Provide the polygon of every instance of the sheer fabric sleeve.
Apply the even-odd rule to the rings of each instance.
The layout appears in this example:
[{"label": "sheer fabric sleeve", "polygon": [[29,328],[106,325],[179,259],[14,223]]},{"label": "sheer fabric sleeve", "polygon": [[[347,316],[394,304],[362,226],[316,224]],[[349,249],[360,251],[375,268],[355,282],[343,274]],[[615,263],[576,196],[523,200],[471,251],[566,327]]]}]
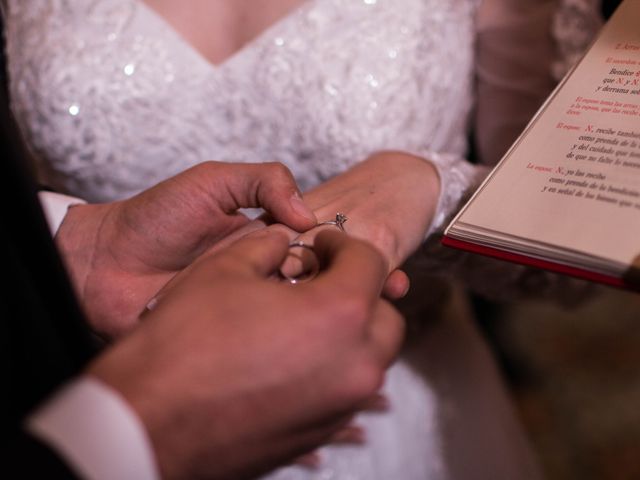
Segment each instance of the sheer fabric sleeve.
[{"label": "sheer fabric sleeve", "polygon": [[[465,164],[443,155],[432,154],[431,158],[440,173],[442,193],[432,228],[425,243],[415,257],[423,270],[460,279],[474,291],[488,297],[501,300],[527,296],[558,299],[566,303],[573,303],[585,297],[595,287],[583,281],[447,248],[440,245],[442,230],[455,212],[477,187],[488,170],[497,163],[553,89],[559,78],[579,57],[578,51],[583,52],[600,25],[596,2],[592,0],[485,0],[480,7],[477,18],[476,57],[476,102],[473,123],[474,154],[478,165]],[[567,35],[564,25],[572,21],[591,27],[586,35],[578,26],[574,35]],[[578,21],[573,15],[580,13]]]}]

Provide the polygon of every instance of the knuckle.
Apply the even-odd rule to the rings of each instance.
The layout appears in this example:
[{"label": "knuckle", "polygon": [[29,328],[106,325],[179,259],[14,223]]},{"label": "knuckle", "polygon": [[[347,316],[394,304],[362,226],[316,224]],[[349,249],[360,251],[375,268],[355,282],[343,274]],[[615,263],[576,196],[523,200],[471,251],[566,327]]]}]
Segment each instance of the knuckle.
[{"label": "knuckle", "polygon": [[208,160],[197,164],[191,169],[193,173],[198,175],[205,174],[210,174],[214,173],[219,167],[221,163],[210,160]]},{"label": "knuckle", "polygon": [[196,168],[203,169],[208,169],[215,168],[221,164],[212,160],[206,160],[196,165],[195,169]]},{"label": "knuckle", "polygon": [[214,255],[204,260],[200,265],[201,269],[206,269],[221,275],[230,275],[237,272],[243,265],[247,264],[247,260],[241,253],[231,249],[228,249],[227,251]]},{"label": "knuckle", "polygon": [[221,169],[227,168],[224,165],[214,161],[208,160],[197,164],[185,172],[189,175],[190,180],[196,184],[205,187],[212,185],[216,185],[220,183],[221,173]]},{"label": "knuckle", "polygon": [[360,359],[353,362],[349,377],[345,383],[345,401],[349,401],[358,402],[369,398],[381,388],[384,382],[384,370],[378,362],[374,360],[373,355],[362,354]]},{"label": "knuckle", "polygon": [[372,307],[369,300],[360,295],[350,295],[346,294],[338,301],[334,301],[329,305],[333,310],[330,314],[342,323],[349,325],[359,330],[363,328],[371,317],[372,313]]},{"label": "knuckle", "polygon": [[271,177],[276,180],[285,181],[291,181],[293,177],[291,173],[287,167],[283,164],[279,162],[270,162],[265,164]]},{"label": "knuckle", "polygon": [[112,317],[100,314],[101,313],[89,314],[89,323],[95,331],[112,339],[121,337],[128,333],[135,327],[136,323],[135,321],[125,316],[116,316]]},{"label": "knuckle", "polygon": [[384,318],[395,331],[404,332],[405,324],[405,319],[403,315],[393,304],[388,301],[383,299],[378,299],[378,308],[381,313],[383,320]]},{"label": "knuckle", "polygon": [[397,332],[398,344],[398,349],[402,345],[407,333],[407,324],[406,320],[402,314],[397,311],[398,310],[393,309],[392,318],[394,325],[395,331]]}]

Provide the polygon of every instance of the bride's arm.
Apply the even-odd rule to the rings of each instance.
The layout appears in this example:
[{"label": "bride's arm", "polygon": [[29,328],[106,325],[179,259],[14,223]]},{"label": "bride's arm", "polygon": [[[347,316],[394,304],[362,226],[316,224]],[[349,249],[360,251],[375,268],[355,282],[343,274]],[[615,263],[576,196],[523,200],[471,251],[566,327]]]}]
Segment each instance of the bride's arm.
[{"label": "bride's arm", "polygon": [[[485,170],[473,166],[458,156],[434,153],[422,156],[400,151],[382,151],[372,155],[347,171],[305,193],[305,201],[314,211],[319,222],[334,220],[337,213],[344,213],[348,219],[343,228],[350,234],[369,241],[383,253],[391,270],[400,267],[409,256],[419,248],[425,237],[437,234],[449,216],[458,206],[463,195],[484,176]],[[312,238],[321,228],[317,228],[299,237],[302,241],[312,242]],[[323,228],[337,228],[330,225]]]}]

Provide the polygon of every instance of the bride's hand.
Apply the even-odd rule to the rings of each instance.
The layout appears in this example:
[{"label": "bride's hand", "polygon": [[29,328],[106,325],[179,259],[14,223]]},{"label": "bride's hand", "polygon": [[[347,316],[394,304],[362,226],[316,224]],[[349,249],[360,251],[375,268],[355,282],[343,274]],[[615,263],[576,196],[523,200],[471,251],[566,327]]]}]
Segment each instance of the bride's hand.
[{"label": "bride's hand", "polygon": [[[418,248],[432,220],[439,194],[439,178],[434,166],[424,159],[400,152],[391,152],[376,153],[346,172],[304,194],[305,203],[312,208],[319,222],[334,220],[338,212],[345,214],[348,219],[344,226],[346,232],[350,235],[369,241],[383,253],[389,264],[390,271],[398,267]],[[312,238],[323,228],[337,228],[331,225],[320,228],[315,228],[301,235],[299,240],[313,244]]]},{"label": "bride's hand", "polygon": [[[369,241],[381,251],[386,258],[391,275],[385,287],[386,296],[392,299],[401,297],[408,289],[408,280],[404,274],[395,270],[417,249],[431,223],[439,194],[439,179],[434,166],[424,159],[404,153],[391,151],[376,153],[351,169],[304,194],[305,203],[312,208],[319,222],[334,220],[338,211],[349,217],[344,227],[348,234]],[[213,250],[224,247],[246,234],[263,227],[269,222],[262,217],[248,224],[214,246]],[[299,240],[311,245],[316,234],[324,228],[337,228],[331,225],[315,228],[299,236]],[[299,235],[296,231],[288,230],[291,240]]]}]

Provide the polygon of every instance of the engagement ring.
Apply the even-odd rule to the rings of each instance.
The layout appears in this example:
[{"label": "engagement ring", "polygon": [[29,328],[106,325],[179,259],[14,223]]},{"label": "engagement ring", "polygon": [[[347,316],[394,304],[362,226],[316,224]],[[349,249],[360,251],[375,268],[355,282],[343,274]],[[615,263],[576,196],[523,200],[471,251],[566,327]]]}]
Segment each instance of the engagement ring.
[{"label": "engagement ring", "polygon": [[319,223],[318,226],[325,225],[333,225],[337,227],[342,231],[346,233],[344,226],[344,223],[346,223],[348,219],[346,215],[341,213],[337,213],[335,219],[336,220],[332,220]]}]

